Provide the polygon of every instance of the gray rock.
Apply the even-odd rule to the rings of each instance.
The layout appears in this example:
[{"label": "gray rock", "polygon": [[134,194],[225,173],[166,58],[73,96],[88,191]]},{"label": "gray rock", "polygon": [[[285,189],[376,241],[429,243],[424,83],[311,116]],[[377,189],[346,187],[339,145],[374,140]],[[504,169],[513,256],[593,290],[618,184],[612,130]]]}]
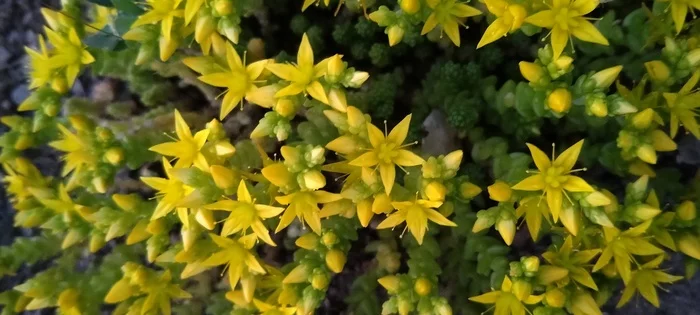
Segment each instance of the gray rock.
[{"label": "gray rock", "polygon": [[438,110],[433,110],[425,120],[423,124],[424,129],[428,132],[427,136],[422,140],[421,147],[422,151],[429,155],[436,155],[446,154],[455,150],[458,149],[457,133],[447,122],[444,114]]},{"label": "gray rock", "polygon": [[23,100],[27,98],[29,94],[28,87],[26,84],[21,84],[13,89],[10,96],[13,103],[16,104],[20,104]]},{"label": "gray rock", "polygon": [[10,59],[11,55],[9,51],[4,47],[1,47],[0,45],[0,70],[4,69],[6,68],[8,64],[7,61]]}]

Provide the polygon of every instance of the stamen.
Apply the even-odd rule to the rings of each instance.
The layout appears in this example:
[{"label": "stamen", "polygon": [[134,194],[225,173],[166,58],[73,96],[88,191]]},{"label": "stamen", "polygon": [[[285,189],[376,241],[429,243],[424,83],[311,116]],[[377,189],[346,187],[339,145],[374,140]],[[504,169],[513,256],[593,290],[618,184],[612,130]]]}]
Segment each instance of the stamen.
[{"label": "stamen", "polygon": [[418,144],[418,141],[415,141],[410,143],[404,144],[398,147],[399,149],[402,148],[408,147],[414,145]]},{"label": "stamen", "polygon": [[555,143],[552,143],[552,154],[551,161],[553,162],[555,159]]},{"label": "stamen", "polygon": [[387,120],[385,120],[383,121],[384,125],[384,133],[385,139],[388,135]]},{"label": "stamen", "polygon": [[587,168],[583,167],[585,168],[574,169],[570,170],[567,174],[572,173],[583,171],[587,171]]},{"label": "stamen", "polygon": [[340,0],[337,7],[335,13],[334,11],[334,16],[337,16],[345,0]]},{"label": "stamen", "polygon": [[180,140],[176,138],[169,134],[170,133],[163,132],[164,135],[172,140],[173,140],[176,142]]},{"label": "stamen", "polygon": [[395,165],[402,170],[406,175],[408,175],[411,173],[402,166],[397,164]]}]

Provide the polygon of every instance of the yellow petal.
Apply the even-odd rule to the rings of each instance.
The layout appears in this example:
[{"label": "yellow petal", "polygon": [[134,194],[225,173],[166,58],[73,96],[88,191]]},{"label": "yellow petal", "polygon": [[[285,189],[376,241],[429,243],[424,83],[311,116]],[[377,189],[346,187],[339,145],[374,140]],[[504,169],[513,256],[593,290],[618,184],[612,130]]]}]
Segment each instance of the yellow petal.
[{"label": "yellow petal", "polygon": [[252,225],[251,223],[251,227],[256,236],[264,242],[272,246],[276,246],[275,242],[270,238],[269,232],[265,226],[260,220],[256,220]]},{"label": "yellow petal", "polygon": [[431,31],[438,25],[438,22],[435,11],[434,13],[433,11],[427,19],[421,31],[421,35],[424,35]]},{"label": "yellow petal", "polygon": [[477,46],[477,49],[482,47],[499,39],[503,37],[507,34],[509,30],[509,26],[504,24],[502,19],[499,18],[495,20],[488,26],[480,40]]},{"label": "yellow petal", "polygon": [[563,188],[568,191],[577,192],[593,192],[594,190],[586,181],[579,177],[575,176],[567,176],[565,181],[563,185]]},{"label": "yellow petal", "polygon": [[276,101],[274,97],[275,93],[280,89],[277,85],[269,85],[265,86],[253,89],[253,90],[246,93],[246,100],[250,102],[258,105],[265,108],[271,108],[275,105]]},{"label": "yellow petal", "polygon": [[176,109],[174,113],[174,117],[175,123],[176,133],[179,139],[188,139],[192,138],[192,135],[189,127],[178,110]]},{"label": "yellow petal", "polygon": [[298,50],[297,59],[297,63],[300,67],[309,66],[309,67],[313,66],[314,62],[313,50],[311,46],[308,38],[306,34],[307,33],[303,33],[302,40]]},{"label": "yellow petal", "polygon": [[501,291],[492,291],[478,296],[472,297],[469,298],[469,300],[477,303],[486,304],[493,304],[497,301],[501,294]]},{"label": "yellow petal", "polygon": [[603,45],[610,45],[608,41],[600,32],[594,25],[587,20],[583,18],[576,18],[575,20],[579,25],[571,30],[572,34],[577,38],[584,41],[595,43]]},{"label": "yellow petal", "polygon": [[558,27],[553,27],[551,34],[551,43],[553,51],[553,55],[554,61],[560,57],[568,42],[569,36],[569,32],[562,29]]},{"label": "yellow petal", "polygon": [[405,212],[396,212],[390,215],[377,226],[377,229],[381,229],[392,228],[400,224],[404,221],[405,221]]},{"label": "yellow petal", "polygon": [[461,18],[469,17],[479,15],[483,13],[479,10],[463,3],[456,3],[452,8],[450,13],[454,16]]},{"label": "yellow petal", "polygon": [[389,141],[399,145],[403,144],[408,134],[412,114],[410,114],[407,116],[392,129],[387,137],[387,141]]},{"label": "yellow petal", "polygon": [[425,161],[421,157],[414,153],[410,151],[402,149],[398,151],[398,155],[394,158],[393,157],[393,162],[398,165],[405,166],[413,166],[420,165]]},{"label": "yellow petal", "polygon": [[311,97],[325,104],[329,104],[329,101],[326,93],[324,88],[319,81],[313,81],[306,87],[306,91],[308,92]]},{"label": "yellow petal", "polygon": [[555,189],[547,189],[546,192],[547,203],[552,214],[554,221],[557,222],[561,211],[562,205],[563,199],[562,201],[563,193],[559,187]]},{"label": "yellow petal", "polygon": [[687,4],[682,2],[676,1],[671,1],[671,13],[674,23],[677,34],[682,30],[687,14],[688,8]]},{"label": "yellow petal", "polygon": [[460,38],[459,25],[456,20],[451,19],[447,19],[449,20],[444,21],[442,25],[443,30],[454,44],[459,47],[461,43]]},{"label": "yellow petal", "polygon": [[541,174],[537,174],[528,177],[518,183],[511,188],[517,190],[532,191],[536,191],[544,189],[545,185],[543,176]]},{"label": "yellow petal", "polygon": [[299,77],[301,74],[297,68],[289,64],[282,64],[275,63],[271,64],[267,64],[266,69],[273,73],[276,76],[284,80],[289,81],[294,81],[294,79]]},{"label": "yellow petal", "polygon": [[357,212],[358,218],[360,222],[363,227],[367,227],[374,214],[372,210],[372,204],[370,200],[366,199],[361,201],[357,204]]},{"label": "yellow petal", "polygon": [[379,164],[379,170],[381,179],[387,195],[390,195],[394,184],[396,174],[395,165],[393,164]]},{"label": "yellow petal", "polygon": [[372,147],[376,148],[380,147],[382,143],[384,143],[386,139],[385,139],[384,135],[381,130],[372,124],[368,122],[366,125],[367,125],[368,137],[372,146]]},{"label": "yellow petal", "polygon": [[577,160],[584,142],[584,140],[580,140],[575,144],[567,149],[560,155],[556,158],[553,164],[556,166],[560,167],[567,171],[572,169],[575,164]]},{"label": "yellow petal", "polygon": [[556,21],[555,15],[553,10],[543,10],[532,15],[526,18],[525,22],[539,27],[548,28],[552,28]]},{"label": "yellow petal", "polygon": [[451,227],[457,226],[456,224],[448,219],[437,211],[436,211],[432,209],[427,209],[426,212],[428,219],[440,225],[447,226],[453,226]]},{"label": "yellow petal", "polygon": [[527,143],[526,145],[527,145],[531,153],[534,162],[539,171],[543,171],[550,167],[551,163],[549,159],[545,153],[537,147],[531,144]]},{"label": "yellow petal", "polygon": [[379,162],[378,158],[375,152],[371,151],[369,151],[349,162],[350,165],[365,167],[370,167],[378,164]]},{"label": "yellow petal", "polygon": [[571,8],[576,10],[580,16],[586,15],[587,14],[591,12],[598,6],[599,2],[599,0],[574,0],[571,4]]}]

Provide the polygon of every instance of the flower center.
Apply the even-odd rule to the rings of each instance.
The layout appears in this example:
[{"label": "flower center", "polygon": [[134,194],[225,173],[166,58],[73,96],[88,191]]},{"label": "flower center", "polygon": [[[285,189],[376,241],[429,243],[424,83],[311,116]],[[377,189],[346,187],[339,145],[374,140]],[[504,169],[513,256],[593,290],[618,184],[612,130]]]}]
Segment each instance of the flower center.
[{"label": "flower center", "polygon": [[562,176],[562,169],[556,166],[552,166],[543,173],[544,179],[545,184],[549,187],[553,188],[557,188],[561,186],[566,180],[565,176]]},{"label": "flower center", "polygon": [[380,145],[377,150],[377,155],[380,162],[383,163],[387,164],[392,163],[393,159],[398,156],[398,151],[396,150],[397,146],[396,144],[389,142],[385,142]]}]

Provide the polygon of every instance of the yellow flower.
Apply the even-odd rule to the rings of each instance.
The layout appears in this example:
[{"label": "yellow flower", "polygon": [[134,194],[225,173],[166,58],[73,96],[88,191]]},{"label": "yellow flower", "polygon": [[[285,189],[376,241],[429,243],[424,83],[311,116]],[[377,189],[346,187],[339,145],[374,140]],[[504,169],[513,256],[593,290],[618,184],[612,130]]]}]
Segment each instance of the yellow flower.
[{"label": "yellow flower", "polygon": [[547,100],[547,105],[554,113],[561,114],[567,112],[571,108],[572,102],[572,97],[571,93],[568,89],[564,88],[557,88],[548,95]]},{"label": "yellow flower", "polygon": [[534,191],[543,191],[547,199],[547,203],[552,214],[554,221],[558,221],[559,215],[562,208],[563,198],[565,191],[576,192],[592,192],[595,190],[581,178],[570,174],[576,171],[572,169],[576,162],[581,150],[584,140],[581,140],[566,150],[559,156],[555,159],[550,160],[546,154],[532,144],[527,143],[535,163],[539,171],[534,175],[528,177],[512,187],[517,190]]},{"label": "yellow flower", "polygon": [[245,232],[248,228],[252,229],[257,238],[275,247],[276,245],[269,236],[269,232],[261,220],[274,217],[280,214],[285,208],[264,205],[260,204],[256,204],[250,193],[244,180],[241,180],[237,193],[237,201],[227,200],[220,201],[204,206],[205,209],[220,210],[230,211],[231,213],[224,223],[221,233],[222,236],[228,236],[241,231]]},{"label": "yellow flower", "polygon": [[403,145],[408,133],[410,123],[411,115],[409,115],[396,126],[391,131],[388,135],[384,135],[380,129],[370,123],[367,124],[368,137],[372,147],[369,151],[349,162],[350,165],[365,167],[378,167],[384,188],[387,195],[391,194],[395,179],[396,173],[395,166],[414,166],[422,164],[424,160],[416,154],[403,148],[408,145]]},{"label": "yellow flower", "polygon": [[[601,252],[599,249],[587,250],[577,250],[573,244],[573,237],[569,235],[559,249],[552,248],[541,255],[551,266],[561,268],[568,271],[563,278],[553,280],[556,281],[567,278],[591,289],[598,290],[597,286],[588,270],[590,263],[588,263]],[[545,281],[545,285],[550,284]]]},{"label": "yellow flower", "polygon": [[510,3],[506,0],[483,0],[489,11],[497,17],[489,26],[485,31],[477,46],[477,49],[495,41],[505,36],[510,32],[511,33],[519,29],[527,15],[527,11],[522,5],[518,4]]},{"label": "yellow flower", "polygon": [[631,266],[631,261],[635,258],[631,255],[646,256],[663,254],[664,251],[651,243],[647,239],[643,234],[648,230],[653,220],[649,220],[625,231],[620,231],[613,227],[603,227],[606,245],[592,270],[594,273],[607,265],[614,258],[614,264],[617,271],[625,284],[629,283],[632,275]]},{"label": "yellow flower", "polygon": [[139,16],[137,20],[131,25],[131,29],[133,29],[143,25],[153,24],[159,22],[161,23],[161,35],[166,39],[170,39],[175,18],[176,17],[182,18],[184,14],[183,10],[178,8],[183,0],[146,0],[146,3],[152,8],[145,13]]},{"label": "yellow flower", "polygon": [[5,172],[2,181],[6,183],[5,187],[8,193],[14,195],[13,204],[16,205],[32,196],[31,192],[27,189],[32,187],[43,188],[47,186],[48,182],[37,168],[28,160],[22,157],[19,157],[7,163],[2,163],[2,167]]},{"label": "yellow flower", "polygon": [[251,253],[250,249],[254,246],[256,238],[253,234],[241,237],[237,240],[235,240],[214,234],[209,234],[213,241],[220,247],[219,251],[213,254],[202,263],[202,265],[211,267],[225,264],[228,271],[229,283],[233,290],[242,278],[246,278],[258,274],[265,274],[266,270],[262,266],[256,257]]},{"label": "yellow flower", "polygon": [[461,19],[481,14],[482,12],[479,10],[456,0],[427,0],[426,2],[432,11],[422,28],[421,35],[424,35],[433,30],[436,26],[440,25],[442,29],[456,46],[460,46],[460,41],[459,26],[461,24]]},{"label": "yellow flower", "polygon": [[676,32],[680,33],[684,25],[688,11],[692,11],[693,9],[700,10],[700,1],[696,0],[658,0],[664,2],[670,2],[670,8],[671,16],[673,20],[675,27]]},{"label": "yellow flower", "polygon": [[692,76],[677,93],[662,93],[665,99],[670,112],[670,135],[672,138],[676,136],[680,123],[689,132],[693,134],[696,138],[700,139],[700,126],[696,119],[700,105],[700,93],[693,90],[700,79],[700,71],[696,71]]},{"label": "yellow flower", "polygon": [[541,11],[526,18],[525,22],[541,27],[551,29],[551,42],[555,60],[561,55],[567,43],[572,35],[581,40],[594,43],[605,45],[609,44],[606,38],[583,16],[594,10],[599,5],[599,0],[553,0],[550,9]]},{"label": "yellow flower", "polygon": [[493,314],[506,315],[522,315],[526,314],[526,308],[524,304],[530,305],[539,303],[543,297],[542,295],[529,295],[521,301],[512,291],[513,289],[513,284],[509,277],[505,276],[499,291],[493,291],[478,296],[470,297],[469,300],[477,303],[486,304],[494,304],[495,309]]},{"label": "yellow flower", "polygon": [[74,202],[68,193],[68,189],[62,184],[60,184],[55,195],[53,193],[41,188],[28,188],[29,192],[43,205],[59,214],[63,214],[67,219],[76,214],[84,220],[91,223],[93,220],[91,216],[93,211],[89,208],[85,206],[77,204]]},{"label": "yellow flower", "polygon": [[297,307],[290,307],[274,305],[268,304],[260,300],[254,299],[253,302],[256,308],[257,308],[261,315],[292,315],[297,313]]},{"label": "yellow flower", "polygon": [[379,229],[392,228],[406,221],[406,226],[404,230],[408,229],[420,245],[422,243],[425,233],[428,228],[428,220],[432,221],[440,225],[453,227],[458,226],[434,209],[441,206],[443,202],[418,199],[414,201],[392,202],[392,206],[398,210],[391,214],[376,227]]},{"label": "yellow flower", "polygon": [[73,171],[80,172],[81,168],[87,165],[88,167],[96,165],[97,159],[92,154],[88,142],[77,135],[73,133],[62,125],[58,123],[57,127],[63,135],[63,139],[50,142],[49,145],[54,148],[67,153],[61,158],[64,162],[62,176],[65,176]]},{"label": "yellow flower", "polygon": [[543,216],[545,220],[550,223],[550,213],[547,204],[543,202],[537,197],[526,197],[520,201],[516,210],[516,217],[520,218],[524,215],[527,226],[533,241],[538,239],[537,238],[542,225]]},{"label": "yellow flower", "polygon": [[[167,178],[149,177],[141,177],[141,181],[158,191],[155,195],[161,197],[152,216],[151,221],[167,215],[171,211],[176,208],[181,201],[194,190],[174,177],[172,165],[163,156],[162,162]],[[186,212],[186,209],[179,208],[177,212]]]},{"label": "yellow flower", "polygon": [[634,296],[636,291],[637,291],[648,301],[653,305],[658,308],[660,305],[657,293],[655,287],[659,287],[659,283],[672,283],[683,278],[683,277],[671,275],[657,269],[663,260],[665,255],[660,255],[647,263],[641,265],[639,270],[632,272],[631,279],[626,285],[621,297],[617,305],[618,308],[626,304]]},{"label": "yellow flower", "polygon": [[305,191],[293,193],[289,195],[276,197],[277,202],[287,206],[274,233],[277,233],[289,225],[293,221],[295,217],[299,219],[302,224],[306,223],[316,234],[321,234],[321,222],[319,214],[320,210],[318,206],[319,203],[323,204],[339,200],[342,198],[339,194],[335,194],[320,190],[314,191]]},{"label": "yellow flower", "polygon": [[315,99],[320,101],[326,104],[330,104],[325,90],[319,79],[324,76],[327,70],[328,58],[314,65],[314,53],[306,34],[304,34],[297,54],[297,65],[287,64],[268,64],[266,68],[274,74],[285,81],[289,81],[288,85],[275,93],[275,97],[280,97],[296,95],[305,92]]},{"label": "yellow flower", "polygon": [[54,48],[53,53],[49,60],[52,68],[57,69],[65,69],[66,87],[72,86],[80,71],[82,65],[92,64],[96,59],[85,49],[86,47],[81,41],[75,29],[70,29],[65,37],[54,31],[45,27],[45,32],[49,41]]},{"label": "yellow flower", "polygon": [[165,270],[158,278],[148,282],[144,285],[142,289],[145,293],[146,297],[140,310],[140,314],[148,314],[152,312],[156,313],[156,309],[160,310],[160,314],[171,315],[171,299],[186,299],[192,297],[190,293],[181,289],[179,285],[171,283],[171,275],[169,270]]},{"label": "yellow flower", "polygon": [[198,78],[201,81],[213,86],[228,88],[222,102],[219,120],[223,120],[243,99],[251,96],[254,91],[258,89],[255,83],[263,72],[268,62],[266,59],[255,62],[247,66],[245,64],[245,60],[241,60],[240,56],[230,43],[226,43],[226,56],[227,68],[209,61],[210,57],[192,57],[186,58],[182,61],[189,67],[203,75]]},{"label": "yellow flower", "polygon": [[[38,39],[39,41],[39,50],[33,50],[29,47],[25,47],[25,52],[29,55],[30,61],[30,83],[29,88],[32,89],[38,88],[50,82],[54,79],[55,70],[52,66],[44,37],[40,35]],[[56,91],[60,93],[65,92],[65,88],[63,91]]]},{"label": "yellow flower", "polygon": [[204,155],[200,152],[206,141],[209,134],[209,129],[204,129],[198,132],[193,136],[189,127],[177,109],[174,113],[175,130],[179,140],[159,144],[149,148],[149,150],[167,156],[172,156],[178,158],[174,168],[185,168],[194,165],[205,172],[209,170],[209,165]]}]

